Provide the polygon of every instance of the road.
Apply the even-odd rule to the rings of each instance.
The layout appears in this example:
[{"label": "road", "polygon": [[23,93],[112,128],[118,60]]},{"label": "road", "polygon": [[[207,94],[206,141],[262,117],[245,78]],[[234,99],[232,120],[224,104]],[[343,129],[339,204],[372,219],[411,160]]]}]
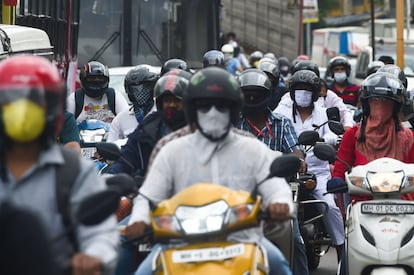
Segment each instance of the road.
[{"label": "road", "polygon": [[337,268],[338,266],[337,261],[337,257],[335,248],[330,248],[327,254],[322,257],[320,261],[320,264],[318,268],[310,273],[312,275],[332,275],[336,274]]}]

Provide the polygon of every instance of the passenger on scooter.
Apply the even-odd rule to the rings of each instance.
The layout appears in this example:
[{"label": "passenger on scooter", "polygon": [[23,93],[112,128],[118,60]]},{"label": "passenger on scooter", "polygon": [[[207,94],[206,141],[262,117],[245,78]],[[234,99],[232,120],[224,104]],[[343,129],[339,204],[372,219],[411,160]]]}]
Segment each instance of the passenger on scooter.
[{"label": "passenger on scooter", "polygon": [[127,136],[135,130],[139,123],[141,123],[145,116],[152,110],[154,105],[153,92],[155,84],[158,79],[158,74],[150,71],[146,65],[140,65],[131,69],[125,76],[124,83],[124,87],[129,99],[132,104],[132,107],[117,114],[113,120],[107,138],[107,142],[112,142],[118,140],[127,138]]},{"label": "passenger on scooter", "polygon": [[[65,90],[64,83],[57,68],[46,59],[37,56],[23,55],[17,55],[0,62],[0,202],[9,201],[18,207],[29,209],[38,216],[47,231],[48,241],[51,245],[53,260],[59,267],[61,272],[70,268],[74,274],[94,274],[104,272],[112,273],[117,255],[118,235],[116,227],[115,214],[108,218],[100,224],[92,226],[81,226],[77,220],[75,214],[81,200],[89,195],[105,189],[105,184],[98,176],[92,162],[80,159],[78,155],[56,143],[56,137],[60,130],[64,111]],[[67,202],[63,209],[70,209],[69,215],[74,219],[65,224],[63,212],[58,210],[62,202],[56,187],[60,181],[56,176],[62,166],[72,170],[68,165],[69,159],[79,164]],[[30,228],[23,228],[20,230],[30,230]]]},{"label": "passenger on scooter", "polygon": [[91,61],[83,67],[80,73],[80,78],[82,87],[69,95],[67,99],[67,110],[75,115],[77,124],[78,124],[86,120],[94,119],[103,121],[110,124],[115,115],[130,108],[126,100],[120,92],[108,87],[109,81],[109,74],[107,66],[97,61]]},{"label": "passenger on scooter", "polygon": [[[290,108],[281,104],[275,109],[275,113],[280,113],[291,119],[298,135],[307,130],[315,130],[315,125],[323,125],[328,119],[325,109],[313,103],[319,99],[320,89],[320,78],[313,72],[309,70],[299,70],[291,76],[288,83],[289,90],[293,103]],[[324,218],[324,224],[332,240],[332,245],[337,248],[338,255],[338,259],[340,258],[341,250],[344,243],[344,226],[341,212],[335,202],[333,194],[322,195],[326,192],[326,183],[331,177],[329,166],[329,162],[320,160],[314,156],[312,149],[306,152],[306,161],[308,165],[308,171],[314,173],[317,178],[317,185],[312,194],[315,198],[327,202],[329,209],[327,214]],[[334,145],[337,141],[337,137],[329,128],[327,123],[318,129],[319,136],[326,142]]]},{"label": "passenger on scooter", "polygon": [[121,158],[112,164],[111,164],[106,173],[112,174],[123,173],[127,173],[131,175],[142,176],[146,174],[149,158],[153,148],[158,140],[162,137],[186,125],[184,110],[182,99],[183,93],[187,86],[190,73],[180,70],[175,69],[174,73],[170,72],[160,78],[156,83],[154,90],[154,95],[157,111],[149,114],[128,137],[127,143],[121,149]]},{"label": "passenger on scooter", "polygon": [[[184,96],[187,120],[190,125],[196,125],[196,131],[166,144],[156,157],[140,190],[141,194],[157,203],[172,196],[179,191],[197,182],[211,182],[221,184],[228,187],[250,191],[255,187],[256,183],[266,178],[274,153],[258,140],[252,138],[239,135],[229,129],[237,123],[243,99],[238,83],[231,74],[220,68],[210,67],[199,71],[191,78],[189,86]],[[259,192],[263,197],[265,207],[269,210],[272,220],[279,221],[286,221],[291,217],[293,209],[291,191],[285,180],[280,178],[272,178],[260,185]],[[263,233],[261,228],[240,231],[229,236],[232,240],[247,242],[259,241],[266,247],[271,270],[269,274],[291,274],[288,264],[279,249],[263,237]],[[129,239],[142,235],[146,225],[149,221],[149,208],[148,201],[140,195],[135,199],[134,207],[129,224],[124,233]],[[151,253],[139,268],[137,274],[150,274],[152,264],[151,260],[160,244],[156,244]]]},{"label": "passenger on scooter", "polygon": [[[297,145],[298,139],[294,128],[290,119],[282,115],[272,113],[270,107],[273,96],[273,92],[272,85],[266,74],[259,69],[248,69],[241,73],[238,78],[241,89],[244,95],[244,105],[242,109],[242,116],[237,127],[255,135],[261,141],[268,146],[271,150],[278,151],[285,153],[295,153],[302,159],[306,158],[301,148]],[[294,252],[293,273],[299,275],[305,275],[309,273],[304,243],[299,230],[297,218],[295,216],[293,220],[294,238]],[[303,161],[302,173],[306,171],[306,163]]]}]

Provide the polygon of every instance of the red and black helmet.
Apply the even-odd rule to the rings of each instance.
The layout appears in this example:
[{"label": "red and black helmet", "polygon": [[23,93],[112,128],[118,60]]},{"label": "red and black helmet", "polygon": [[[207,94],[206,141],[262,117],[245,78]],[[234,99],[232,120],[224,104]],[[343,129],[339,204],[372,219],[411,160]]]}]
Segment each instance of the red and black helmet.
[{"label": "red and black helmet", "polygon": [[65,96],[65,87],[64,82],[57,68],[45,58],[31,55],[17,55],[0,62],[0,109],[4,105],[23,98],[27,99],[45,108],[46,118],[46,127],[45,131],[47,136],[54,139],[59,132],[62,124]]},{"label": "red and black helmet", "polygon": [[82,69],[80,73],[80,80],[83,88],[86,94],[90,97],[94,98],[98,98],[102,96],[108,87],[109,81],[109,72],[107,66],[97,61],[91,61],[86,64]]}]

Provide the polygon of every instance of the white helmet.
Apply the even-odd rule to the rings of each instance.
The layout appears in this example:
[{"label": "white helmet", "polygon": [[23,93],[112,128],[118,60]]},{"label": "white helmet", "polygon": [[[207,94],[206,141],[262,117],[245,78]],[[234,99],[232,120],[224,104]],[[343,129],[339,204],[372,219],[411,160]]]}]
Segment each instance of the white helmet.
[{"label": "white helmet", "polygon": [[221,50],[223,53],[224,54],[233,54],[234,52],[234,47],[230,44],[224,44],[221,49]]}]

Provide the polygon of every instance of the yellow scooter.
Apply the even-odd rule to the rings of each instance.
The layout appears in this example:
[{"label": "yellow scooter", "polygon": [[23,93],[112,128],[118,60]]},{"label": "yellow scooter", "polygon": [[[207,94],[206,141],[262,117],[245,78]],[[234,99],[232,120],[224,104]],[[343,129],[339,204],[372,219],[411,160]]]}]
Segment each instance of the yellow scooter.
[{"label": "yellow scooter", "polygon": [[[155,242],[180,245],[172,245],[165,249],[159,249],[156,253],[153,264],[153,274],[267,274],[269,270],[266,251],[260,244],[254,243],[231,242],[226,239],[230,233],[245,229],[259,226],[260,221],[268,217],[261,209],[262,198],[256,194],[257,190],[250,192],[233,190],[220,185],[209,183],[197,183],[181,191],[171,198],[160,203],[151,213],[151,229]],[[295,155],[286,155],[278,158],[272,164],[268,178],[276,176],[281,177],[287,177],[297,173],[301,162]]]}]

